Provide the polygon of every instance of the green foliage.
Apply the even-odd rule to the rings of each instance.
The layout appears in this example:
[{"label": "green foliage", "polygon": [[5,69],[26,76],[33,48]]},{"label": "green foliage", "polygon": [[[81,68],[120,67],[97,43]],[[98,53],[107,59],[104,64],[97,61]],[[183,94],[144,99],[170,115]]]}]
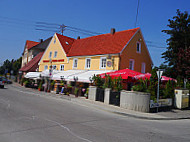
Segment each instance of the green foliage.
[{"label": "green foliage", "polygon": [[95,74],[92,78],[93,82],[94,85],[100,87],[102,87],[104,82],[103,83],[103,79],[98,75],[96,76]]},{"label": "green foliage", "polygon": [[114,89],[119,92],[120,91],[123,89],[122,82],[122,77],[121,76],[119,77],[115,80],[114,78]]},{"label": "green foliage", "polygon": [[178,14],[172,18],[172,19],[167,20],[169,21],[168,27],[171,29],[161,31],[169,35],[170,37],[171,38],[167,39],[168,45],[167,50],[163,53],[162,54],[162,58],[164,58],[166,63],[170,66],[175,74],[175,79],[178,75],[179,76],[182,78],[190,78],[190,59],[189,61],[190,55],[190,15],[186,11],[183,13],[178,9],[176,13]]},{"label": "green foliage", "polygon": [[29,80],[25,80],[27,81],[23,81],[25,82],[23,83],[25,87],[29,87],[30,83],[30,81]]},{"label": "green foliage", "polygon": [[133,91],[146,92],[147,92],[147,88],[148,90],[147,85],[147,80],[142,80],[142,78],[139,82],[139,84],[133,86],[132,89]]},{"label": "green foliage", "polygon": [[4,74],[6,69],[7,69],[9,74],[11,71],[12,70],[13,70],[13,74],[16,75],[17,75],[19,70],[21,67],[22,57],[20,57],[20,58],[16,60],[12,59],[11,61],[7,59],[7,60],[4,61],[2,66],[0,66],[0,74]]},{"label": "green foliage", "polygon": [[74,94],[77,95],[79,90],[79,88],[75,87]]},{"label": "green foliage", "polygon": [[174,84],[173,86],[172,81],[169,80],[166,85],[164,90],[163,91],[163,96],[164,100],[166,98],[174,98]]},{"label": "green foliage", "polygon": [[103,88],[112,88],[113,86],[112,78],[108,75],[105,74],[104,85],[103,83]]},{"label": "green foliage", "polygon": [[155,99],[157,96],[157,88],[158,82],[157,73],[156,75],[157,68],[156,67],[152,69],[151,74],[152,74],[150,78],[150,83],[148,89],[148,91],[151,95],[151,99],[154,100],[155,100]]},{"label": "green foliage", "polygon": [[51,86],[54,86],[55,85],[55,81],[54,79],[51,83]]},{"label": "green foliage", "polygon": [[38,89],[42,89],[43,81],[44,80],[41,80],[39,85],[38,88]]}]

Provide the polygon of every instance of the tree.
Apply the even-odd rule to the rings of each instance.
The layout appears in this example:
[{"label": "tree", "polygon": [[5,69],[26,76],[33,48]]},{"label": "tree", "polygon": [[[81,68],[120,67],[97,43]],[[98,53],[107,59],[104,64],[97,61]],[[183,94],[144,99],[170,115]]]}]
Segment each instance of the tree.
[{"label": "tree", "polygon": [[162,58],[164,58],[166,63],[174,70],[175,70],[175,77],[179,76],[183,78],[189,78],[190,76],[189,67],[190,69],[190,62],[189,58],[190,54],[190,16],[186,10],[183,14],[178,8],[177,12],[177,16],[174,16],[172,20],[171,19],[167,20],[169,21],[169,24],[167,26],[171,29],[161,31],[167,34],[171,36],[170,37],[167,41],[168,45],[167,50],[166,52],[162,53]]}]

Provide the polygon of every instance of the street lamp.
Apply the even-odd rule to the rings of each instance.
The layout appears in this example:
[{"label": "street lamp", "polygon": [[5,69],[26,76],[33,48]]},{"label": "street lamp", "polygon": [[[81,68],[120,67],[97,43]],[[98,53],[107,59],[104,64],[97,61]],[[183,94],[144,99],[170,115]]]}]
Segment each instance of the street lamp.
[{"label": "street lamp", "polygon": [[159,86],[160,80],[162,75],[165,70],[163,69],[158,69],[157,74],[158,78],[158,82],[157,93],[157,111],[158,113],[159,101]]},{"label": "street lamp", "polygon": [[92,85],[92,81],[93,81],[91,76],[90,78],[89,76],[89,80],[91,83]]}]

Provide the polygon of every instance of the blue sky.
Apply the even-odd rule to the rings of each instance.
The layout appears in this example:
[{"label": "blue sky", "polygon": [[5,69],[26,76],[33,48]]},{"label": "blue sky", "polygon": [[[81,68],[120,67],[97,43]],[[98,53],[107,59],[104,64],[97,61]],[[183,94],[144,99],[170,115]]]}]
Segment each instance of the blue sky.
[{"label": "blue sky", "polygon": [[[6,59],[16,59],[20,57],[23,51],[26,39],[27,40],[39,41],[40,38],[46,39],[54,34],[54,32],[40,31],[35,30],[36,26],[36,22],[42,22],[62,24],[70,26],[100,33],[109,33],[111,28],[116,28],[116,31],[127,30],[135,27],[135,23],[138,0],[31,0],[0,0],[0,64]],[[168,19],[169,19],[176,15],[176,9],[179,9],[183,12],[188,11],[190,15],[190,0],[140,0],[137,27],[140,27],[152,58],[154,65],[159,66],[165,60],[161,58],[161,54],[165,51],[165,48],[157,48],[160,47],[166,47],[166,41],[168,36],[160,31],[167,29]],[[64,35],[76,38],[79,34],[82,38],[88,36],[81,33],[78,33],[67,30],[64,31]]]}]

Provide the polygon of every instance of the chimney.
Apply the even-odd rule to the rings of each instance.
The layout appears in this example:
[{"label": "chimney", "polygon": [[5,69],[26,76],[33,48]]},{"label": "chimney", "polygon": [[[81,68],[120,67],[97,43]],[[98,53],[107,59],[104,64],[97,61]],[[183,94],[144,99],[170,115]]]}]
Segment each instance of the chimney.
[{"label": "chimney", "polygon": [[115,32],[115,28],[111,28],[111,32],[109,32],[113,35]]},{"label": "chimney", "polygon": [[80,36],[78,36],[77,39],[80,39]]},{"label": "chimney", "polygon": [[43,41],[43,39],[40,39],[40,43],[44,42]]}]

